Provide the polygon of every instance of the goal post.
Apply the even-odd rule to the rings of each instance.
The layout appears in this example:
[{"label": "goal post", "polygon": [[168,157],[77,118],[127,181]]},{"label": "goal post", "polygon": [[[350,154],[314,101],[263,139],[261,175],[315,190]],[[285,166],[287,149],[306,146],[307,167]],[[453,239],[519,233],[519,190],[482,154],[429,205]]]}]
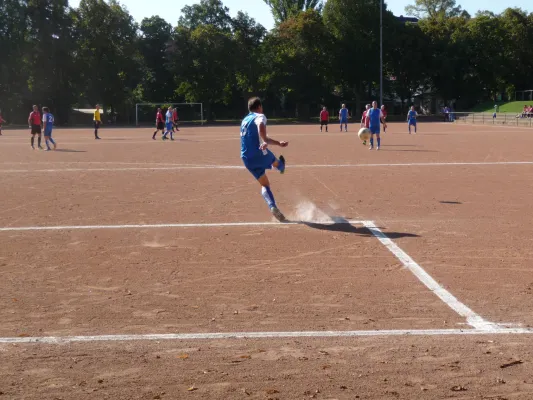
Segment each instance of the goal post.
[{"label": "goal post", "polygon": [[162,108],[164,113],[170,107],[177,108],[180,124],[191,124],[204,125],[203,103],[182,103],[160,102],[151,102],[149,103],[137,103],[135,106],[135,122],[137,127],[144,126],[150,126],[155,124],[155,116],[158,108]]}]

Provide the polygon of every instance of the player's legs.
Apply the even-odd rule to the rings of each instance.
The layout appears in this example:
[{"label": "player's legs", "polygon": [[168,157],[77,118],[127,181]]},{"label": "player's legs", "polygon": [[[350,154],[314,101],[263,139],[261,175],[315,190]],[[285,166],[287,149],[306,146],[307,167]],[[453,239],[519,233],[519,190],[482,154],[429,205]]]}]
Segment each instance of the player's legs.
[{"label": "player's legs", "polygon": [[41,133],[39,133],[37,134],[38,138],[38,148],[42,150],[43,149],[42,144],[42,138]]},{"label": "player's legs", "polygon": [[286,221],[285,217],[278,208],[275,201],[274,196],[270,188],[270,183],[268,178],[266,174],[264,174],[257,179],[262,188],[261,191],[262,195],[270,210],[273,216],[280,222]]},{"label": "player's legs", "polygon": [[52,143],[54,150],[57,148],[56,142],[54,140],[51,135],[45,135],[45,142],[47,149],[47,150],[51,150],[49,143]]},{"label": "player's legs", "polygon": [[34,146],[35,138],[35,134],[32,133],[31,136],[31,145],[32,149],[36,148]]},{"label": "player's legs", "polygon": [[262,196],[267,204],[271,212],[278,221],[283,222],[285,218],[278,208],[274,198],[274,196],[270,188],[270,183],[265,171],[273,167],[277,169],[282,173],[285,171],[285,160],[282,155],[278,160],[273,153],[267,150],[267,154],[263,155],[252,160],[243,160],[246,167],[262,187],[261,190]]},{"label": "player's legs", "polygon": [[379,150],[380,148],[381,142],[380,137],[380,133],[377,133],[376,135],[377,141],[377,145],[376,150]]},{"label": "player's legs", "polygon": [[99,134],[98,136],[99,125],[100,127],[100,122],[98,121],[94,121],[94,133],[95,139],[100,139]]}]

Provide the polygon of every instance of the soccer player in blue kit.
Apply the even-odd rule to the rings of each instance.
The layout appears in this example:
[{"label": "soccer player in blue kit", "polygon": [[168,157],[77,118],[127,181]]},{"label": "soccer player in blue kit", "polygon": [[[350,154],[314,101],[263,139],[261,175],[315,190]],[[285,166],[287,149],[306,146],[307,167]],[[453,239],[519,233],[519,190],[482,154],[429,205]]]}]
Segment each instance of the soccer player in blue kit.
[{"label": "soccer player in blue kit", "polygon": [[386,130],[387,125],[384,119],[382,110],[378,108],[378,105],[376,101],[373,101],[372,106],[367,112],[367,117],[369,120],[369,128],[371,132],[370,145],[370,150],[372,150],[374,145],[374,133],[377,138],[377,145],[376,150],[379,150],[381,142],[380,139],[380,124],[382,123]]},{"label": "soccer player in blue kit", "polygon": [[167,134],[171,133],[170,134],[171,141],[172,140],[174,140],[173,135],[173,126],[174,128],[173,121],[173,111],[172,107],[169,107],[165,115],[165,132],[163,133],[162,140],[167,140]]},{"label": "soccer player in blue kit", "polygon": [[49,142],[53,144],[55,150],[57,147],[56,143],[52,137],[52,134],[54,122],[54,116],[50,112],[48,107],[43,107],[42,109],[43,119],[42,117],[43,126],[45,141],[47,147],[47,151],[51,150]]},{"label": "soccer player in blue kit", "polygon": [[345,131],[346,133],[347,131],[347,126],[349,113],[347,108],[345,104],[342,104],[342,107],[339,112],[340,128],[341,133],[342,131],[343,125],[344,123]]},{"label": "soccer player in blue kit", "polygon": [[414,106],[413,105],[408,113],[407,118],[409,134],[411,134],[411,126],[414,126],[414,131],[416,135],[417,131],[417,113]]},{"label": "soccer player in blue kit", "polygon": [[271,190],[269,180],[266,174],[266,170],[275,167],[282,175],[285,170],[285,161],[284,157],[280,155],[279,159],[268,149],[268,145],[276,145],[282,147],[287,147],[289,142],[283,141],[278,141],[268,137],[266,130],[266,124],[267,120],[263,112],[262,102],[259,98],[255,97],[248,100],[248,106],[249,114],[243,119],[240,130],[241,138],[241,157],[245,166],[248,170],[257,180],[262,187],[262,195],[266,202],[272,214],[278,221],[283,222],[287,220],[278,208]]}]

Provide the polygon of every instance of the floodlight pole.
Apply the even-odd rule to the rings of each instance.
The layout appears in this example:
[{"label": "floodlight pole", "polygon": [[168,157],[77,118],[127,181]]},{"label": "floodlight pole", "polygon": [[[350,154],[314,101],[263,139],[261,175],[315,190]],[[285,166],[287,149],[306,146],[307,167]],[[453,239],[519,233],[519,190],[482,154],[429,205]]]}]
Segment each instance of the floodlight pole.
[{"label": "floodlight pole", "polygon": [[383,101],[383,4],[384,0],[380,0],[380,102],[379,104],[380,106],[384,104]]}]

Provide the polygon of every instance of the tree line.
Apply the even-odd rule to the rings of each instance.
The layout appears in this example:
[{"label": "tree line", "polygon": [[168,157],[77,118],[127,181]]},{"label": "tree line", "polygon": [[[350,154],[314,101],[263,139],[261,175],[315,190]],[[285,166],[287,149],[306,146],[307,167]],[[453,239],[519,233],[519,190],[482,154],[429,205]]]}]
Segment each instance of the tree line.
[{"label": "tree line", "polygon": [[[207,118],[240,118],[245,110],[246,98],[259,94],[265,101],[265,109],[274,116],[306,118],[317,114],[321,106],[337,107],[344,101],[357,113],[364,102],[375,98],[379,90],[379,0],[265,0],[271,7],[276,24],[270,32],[243,11],[232,18],[221,0],[206,0],[183,8],[181,16],[175,27],[156,15],[137,23],[123,6],[115,0],[82,0],[77,8],[70,7],[67,0],[3,0],[0,4],[0,104],[4,118],[13,122],[25,120],[32,103],[51,107],[58,121],[68,123],[73,108],[100,103],[117,114],[119,122],[133,122],[135,103],[159,101],[178,102],[203,102]],[[417,0],[407,11],[421,19],[415,24],[397,18],[385,8],[383,19],[384,45],[384,92],[387,99],[395,99],[405,109],[415,96],[436,96],[445,102],[454,101],[458,108],[467,108],[479,101],[493,99],[504,92],[511,96],[516,89],[532,89],[533,44],[533,15],[511,7],[498,15],[484,10],[472,17],[450,0]]]}]

